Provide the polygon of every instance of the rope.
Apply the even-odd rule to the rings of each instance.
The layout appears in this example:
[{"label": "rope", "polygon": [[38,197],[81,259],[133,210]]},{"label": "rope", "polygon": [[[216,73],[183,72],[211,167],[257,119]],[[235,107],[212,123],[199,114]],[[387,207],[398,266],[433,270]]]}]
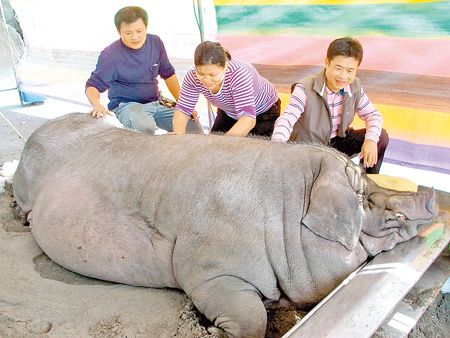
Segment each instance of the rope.
[{"label": "rope", "polygon": [[26,140],[20,133],[9,121],[3,114],[3,113],[0,112],[0,118],[1,116],[4,120],[12,129],[19,137],[23,142],[24,143],[26,143]]}]

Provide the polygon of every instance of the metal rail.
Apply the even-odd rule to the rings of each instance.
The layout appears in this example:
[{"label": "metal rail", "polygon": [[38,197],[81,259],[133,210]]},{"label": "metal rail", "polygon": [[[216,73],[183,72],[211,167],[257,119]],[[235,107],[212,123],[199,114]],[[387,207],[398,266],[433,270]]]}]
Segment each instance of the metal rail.
[{"label": "metal rail", "polygon": [[434,223],[421,231],[417,237],[396,246],[393,250],[379,254],[364,267],[352,274],[337,287],[333,292],[314,308],[305,317],[283,336],[283,338],[306,337],[335,337],[356,338],[371,337],[392,311],[411,289],[448,244],[450,240],[450,225],[442,223]]}]

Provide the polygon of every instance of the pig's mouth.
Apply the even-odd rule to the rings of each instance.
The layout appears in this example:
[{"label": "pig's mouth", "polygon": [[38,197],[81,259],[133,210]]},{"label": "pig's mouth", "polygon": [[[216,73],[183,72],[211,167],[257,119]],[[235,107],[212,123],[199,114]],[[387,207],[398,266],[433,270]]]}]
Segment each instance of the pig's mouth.
[{"label": "pig's mouth", "polygon": [[422,215],[422,217],[410,217],[407,213],[395,211],[390,213],[385,220],[384,226],[382,230],[394,228],[404,227],[408,229],[414,228],[415,230],[418,226],[429,223],[435,216],[431,213],[427,215]]},{"label": "pig's mouth", "polygon": [[360,241],[363,246],[369,255],[370,256],[374,256],[381,252],[393,249],[396,244],[410,239],[417,234],[417,225],[423,222],[410,220],[404,213],[396,212],[390,215],[384,222],[381,229],[374,231],[370,231],[370,229],[362,229],[360,236]]},{"label": "pig's mouth", "polygon": [[388,235],[393,232],[405,233],[412,237],[416,235],[420,226],[427,224],[433,219],[433,215],[428,215],[419,218],[413,217],[408,216],[408,214],[401,212],[394,212],[389,216],[388,216],[384,223],[384,225],[376,237],[380,237]]},{"label": "pig's mouth", "polygon": [[397,244],[408,240],[416,236],[420,228],[424,225],[428,224],[433,218],[415,219],[410,219],[407,214],[399,212],[393,212],[385,221],[382,228],[377,231],[371,231],[368,229],[362,229],[359,240],[370,256],[374,256],[383,251],[391,250]]},{"label": "pig's mouth", "polygon": [[403,213],[399,212],[397,212],[390,214],[385,220],[385,225],[382,229],[387,229],[394,228],[405,225],[405,223],[406,223],[412,220],[409,217]]}]

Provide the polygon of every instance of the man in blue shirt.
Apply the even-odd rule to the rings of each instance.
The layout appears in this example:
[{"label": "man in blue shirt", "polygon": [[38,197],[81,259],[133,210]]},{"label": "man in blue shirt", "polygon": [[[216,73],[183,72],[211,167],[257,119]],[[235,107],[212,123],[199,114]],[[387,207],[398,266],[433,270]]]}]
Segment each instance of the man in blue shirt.
[{"label": "man in blue shirt", "polygon": [[[142,8],[133,6],[123,8],[116,13],[114,20],[120,39],[114,42],[103,50],[100,54],[96,68],[86,83],[86,95],[93,108],[91,115],[101,117],[114,112],[120,122],[126,127],[153,134],[158,127],[172,132],[173,108],[161,104],[158,99],[158,84],[157,79],[158,75],[163,79],[174,98],[178,101],[180,90],[180,86],[173,67],[168,59],[164,45],[158,36],[147,33],[148,17],[147,12]],[[107,109],[100,101],[100,93],[107,91],[109,101]]]}]

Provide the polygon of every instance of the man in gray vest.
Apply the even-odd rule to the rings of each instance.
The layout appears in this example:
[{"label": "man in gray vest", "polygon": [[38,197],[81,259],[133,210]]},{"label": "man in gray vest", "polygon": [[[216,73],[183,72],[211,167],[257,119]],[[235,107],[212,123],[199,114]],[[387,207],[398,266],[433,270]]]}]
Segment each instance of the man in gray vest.
[{"label": "man in gray vest", "polygon": [[[292,94],[283,114],[277,119],[271,141],[278,142],[286,142],[290,140],[296,142],[306,142],[319,143],[331,146],[350,156],[360,153],[361,161],[367,173],[379,173],[385,150],[389,142],[388,134],[382,127],[383,120],[381,115],[369,99],[362,87],[360,81],[356,76],[357,70],[362,60],[363,54],[363,48],[357,40],[349,37],[334,40],[329,46],[325,62],[325,68],[318,73],[307,77],[292,86]],[[356,114],[365,122],[366,128],[357,130],[349,127],[353,120]]]}]

